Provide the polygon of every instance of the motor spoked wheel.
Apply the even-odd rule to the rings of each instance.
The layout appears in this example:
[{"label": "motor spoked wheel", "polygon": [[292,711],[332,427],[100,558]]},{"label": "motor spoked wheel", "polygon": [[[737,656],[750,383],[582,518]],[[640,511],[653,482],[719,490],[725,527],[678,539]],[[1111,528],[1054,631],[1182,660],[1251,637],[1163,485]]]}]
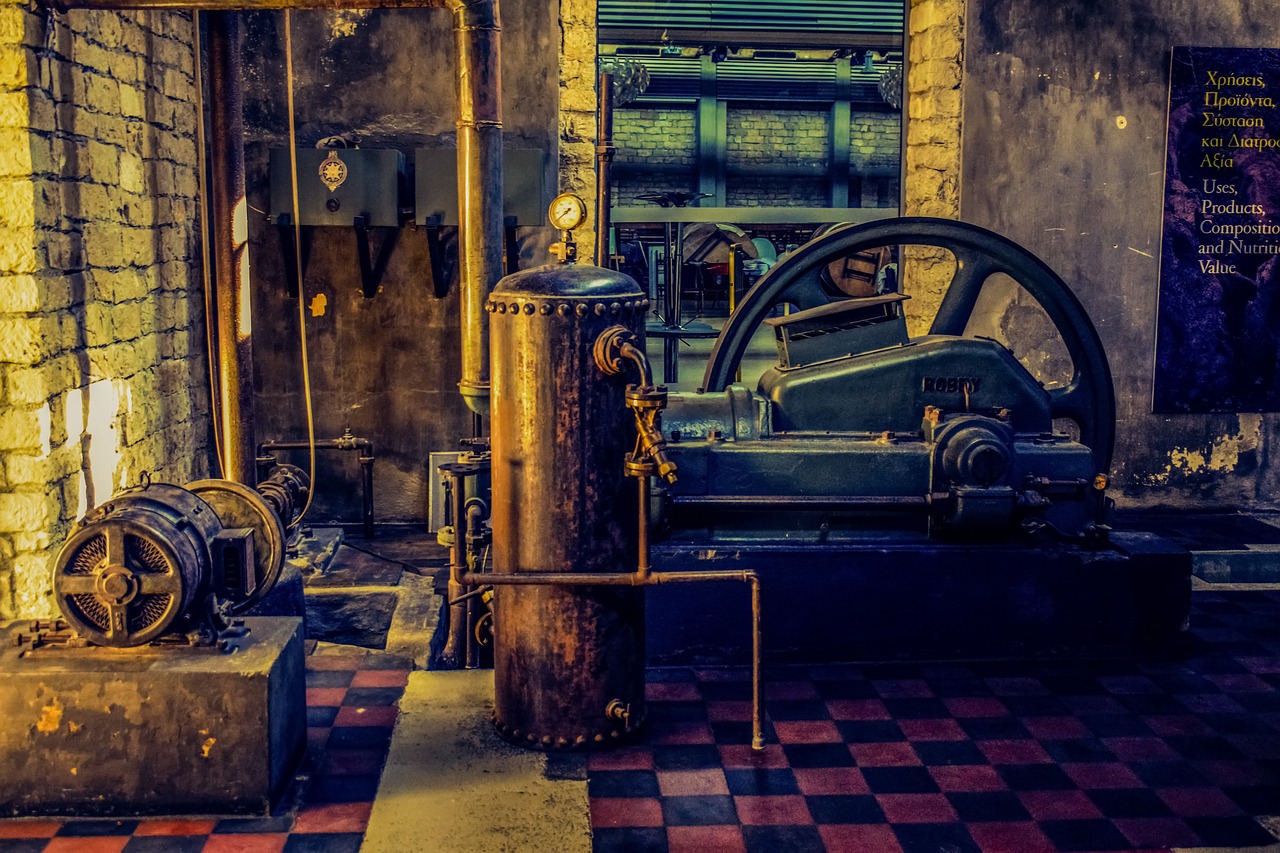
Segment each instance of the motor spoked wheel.
[{"label": "motor spoked wheel", "polygon": [[254,589],[242,597],[234,597],[229,603],[229,612],[234,615],[242,614],[259,602],[272,590],[281,575],[285,558],[286,536],[284,528],[276,513],[259,492],[242,484],[225,480],[210,479],[192,482],[184,487],[210,505],[226,528],[247,528],[251,530],[254,548]]},{"label": "motor spoked wheel", "polygon": [[1018,283],[1039,302],[1060,336],[1072,360],[1072,377],[1066,385],[1048,390],[1052,417],[1072,420],[1080,429],[1080,441],[1091,449],[1098,472],[1109,472],[1115,434],[1115,404],[1112,377],[1099,335],[1076,295],[1056,273],[1027,249],[987,229],[958,221],[925,217],[906,217],[840,227],[801,247],[765,274],[745,296],[715,342],[701,388],[709,392],[723,391],[733,380],[753,335],[772,309],[787,302],[803,310],[835,301],[819,276],[828,265],[851,254],[885,246],[925,246],[945,249],[954,255],[957,267],[930,329],[930,335],[963,336],[986,282],[1001,272]]}]

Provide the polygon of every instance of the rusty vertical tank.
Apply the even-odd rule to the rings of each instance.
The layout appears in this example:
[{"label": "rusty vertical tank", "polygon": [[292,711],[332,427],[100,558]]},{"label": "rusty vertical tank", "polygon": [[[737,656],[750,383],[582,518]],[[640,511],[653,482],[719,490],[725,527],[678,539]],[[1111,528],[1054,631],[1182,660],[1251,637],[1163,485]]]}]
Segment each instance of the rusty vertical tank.
[{"label": "rusty vertical tank", "polygon": [[[522,271],[502,279],[487,302],[491,331],[492,407],[493,571],[498,572],[633,572],[637,562],[636,481],[625,476],[623,462],[637,439],[633,418],[625,403],[626,376],[604,376],[593,357],[593,345],[604,330],[621,324],[641,337],[649,303],[633,278],[605,269],[568,263]],[[525,746],[551,750],[603,748],[620,742],[644,723],[644,588],[624,586],[497,586],[493,603],[495,646],[495,724],[502,737]]]}]

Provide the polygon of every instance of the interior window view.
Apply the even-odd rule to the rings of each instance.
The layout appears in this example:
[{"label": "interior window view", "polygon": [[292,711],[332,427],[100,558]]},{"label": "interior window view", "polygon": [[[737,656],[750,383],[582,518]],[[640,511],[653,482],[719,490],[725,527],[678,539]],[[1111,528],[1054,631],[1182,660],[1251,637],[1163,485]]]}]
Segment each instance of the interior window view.
[{"label": "interior window view", "polygon": [[[637,4],[604,0],[598,7],[600,69],[612,77],[611,117],[602,122],[613,150],[608,173],[611,228],[608,264],[643,283],[658,309],[647,335],[661,351],[664,382],[674,388],[697,388],[696,377],[680,377],[679,359],[701,361],[743,294],[782,257],[838,225],[892,216],[898,212],[901,194],[903,3],[875,0],[850,4],[777,2],[773,3]],[[832,262],[824,283],[831,294],[863,297],[896,291],[896,247],[884,247]],[[759,343],[761,370],[772,362],[773,340],[764,328]],[[805,29],[783,29],[803,19]]]},{"label": "interior window view", "polygon": [[1280,111],[1280,18],[1255,1],[882,0],[34,0],[0,9],[0,853],[1274,853],[1280,849],[1280,458]]}]

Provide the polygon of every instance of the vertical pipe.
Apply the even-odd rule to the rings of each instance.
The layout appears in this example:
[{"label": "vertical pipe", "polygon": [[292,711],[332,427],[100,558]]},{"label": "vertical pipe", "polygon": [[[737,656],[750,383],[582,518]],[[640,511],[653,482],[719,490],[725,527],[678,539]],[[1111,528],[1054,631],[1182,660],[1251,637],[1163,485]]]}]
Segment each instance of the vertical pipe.
[{"label": "vertical pipe", "polygon": [[[447,470],[446,474],[449,480],[450,513],[453,530],[453,539],[450,549],[450,579],[448,585],[448,601],[456,602],[466,591],[463,585],[454,580],[466,569],[465,489],[463,476],[457,470]],[[467,633],[470,629],[467,604],[463,603],[450,603],[449,620],[449,630],[441,657],[441,665],[447,669],[456,669],[464,665],[466,657]]]},{"label": "vertical pipe", "polygon": [[457,57],[458,135],[457,149],[460,210],[461,275],[462,377],[458,387],[470,410],[483,416],[489,411],[489,328],[484,306],[489,293],[503,274],[502,143],[500,49],[500,24],[497,0],[461,0],[455,8],[455,37]]},{"label": "vertical pipe", "polygon": [[753,725],[752,748],[757,751],[762,750],[764,745],[762,714],[763,702],[763,681],[761,668],[762,640],[760,624],[761,620],[761,587],[759,577],[753,573],[748,576],[751,592],[752,622],[752,679]]},{"label": "vertical pipe", "polygon": [[613,141],[614,95],[613,73],[604,72],[599,75],[599,86],[597,126],[597,182],[595,227],[596,231],[596,265],[603,267],[610,267],[611,193],[611,167],[616,151]]},{"label": "vertical pipe", "polygon": [[245,183],[242,79],[241,75],[239,13],[233,12],[212,12],[208,14],[209,98],[212,113],[210,124],[210,178],[215,279],[215,318],[218,346],[218,383],[222,406],[220,427],[223,477],[252,486],[255,482],[253,371]]},{"label": "vertical pipe", "polygon": [[648,475],[637,477],[639,483],[638,512],[638,558],[636,575],[642,582],[646,582],[651,569],[650,558],[649,532],[650,496],[650,480]]},{"label": "vertical pipe", "polygon": [[371,447],[368,455],[362,454],[359,458],[362,471],[363,534],[366,540],[371,540],[374,536],[373,481],[373,464],[375,460]]}]

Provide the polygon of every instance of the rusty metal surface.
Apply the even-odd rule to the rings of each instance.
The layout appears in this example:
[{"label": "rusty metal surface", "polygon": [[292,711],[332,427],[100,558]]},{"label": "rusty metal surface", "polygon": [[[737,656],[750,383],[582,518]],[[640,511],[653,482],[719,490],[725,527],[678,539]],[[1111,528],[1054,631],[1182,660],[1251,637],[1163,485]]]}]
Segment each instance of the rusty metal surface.
[{"label": "rusty metal surface", "polygon": [[210,185],[215,281],[215,316],[219,393],[221,403],[222,467],[225,478],[252,486],[255,480],[252,328],[250,306],[247,212],[245,194],[244,135],[239,13],[222,11],[208,15],[209,102],[211,106],[210,137]]},{"label": "rusty metal surface", "polygon": [[[634,442],[633,418],[624,403],[626,376],[602,376],[591,353],[598,335],[618,323],[642,335],[645,297],[632,279],[598,268],[567,265],[528,270],[502,280],[489,302],[493,338],[493,572],[628,573],[637,563],[635,486],[623,473],[623,460]],[[612,744],[643,725],[644,717],[643,590],[638,588],[531,585],[498,587],[493,601],[495,641],[495,719],[500,733],[511,740],[543,748],[589,748]],[[605,711],[615,699],[630,710],[625,719],[610,719]]]},{"label": "rusty metal surface", "polygon": [[457,80],[458,195],[460,203],[459,255],[461,276],[460,297],[462,376],[458,387],[469,408],[478,415],[489,414],[490,374],[489,326],[485,312],[485,300],[503,274],[504,243],[502,181],[503,164],[499,10],[497,0],[462,4],[455,13],[455,33]]},{"label": "rusty metal surface", "polygon": [[614,75],[610,72],[602,72],[598,77],[597,142],[596,146],[597,166],[597,185],[595,205],[595,227],[596,239],[595,262],[602,267],[610,266],[611,259],[609,255],[611,222],[612,194],[611,169],[616,153],[613,136],[614,110]]},{"label": "rusty metal surface", "polygon": [[249,631],[231,655],[212,648],[156,647],[122,650],[97,647],[74,649],[12,645],[11,639],[30,625],[26,622],[0,625],[0,777],[0,814],[7,816],[43,815],[112,816],[177,813],[268,813],[273,799],[289,781],[305,745],[305,687],[301,619],[260,616],[243,620]]},{"label": "rusty metal surface", "polygon": [[176,627],[207,586],[211,563],[209,544],[224,526],[212,508],[194,493],[170,484],[151,484],[114,495],[83,518],[58,554],[54,574],[55,598],[67,621],[94,644],[125,648],[141,645]]}]

